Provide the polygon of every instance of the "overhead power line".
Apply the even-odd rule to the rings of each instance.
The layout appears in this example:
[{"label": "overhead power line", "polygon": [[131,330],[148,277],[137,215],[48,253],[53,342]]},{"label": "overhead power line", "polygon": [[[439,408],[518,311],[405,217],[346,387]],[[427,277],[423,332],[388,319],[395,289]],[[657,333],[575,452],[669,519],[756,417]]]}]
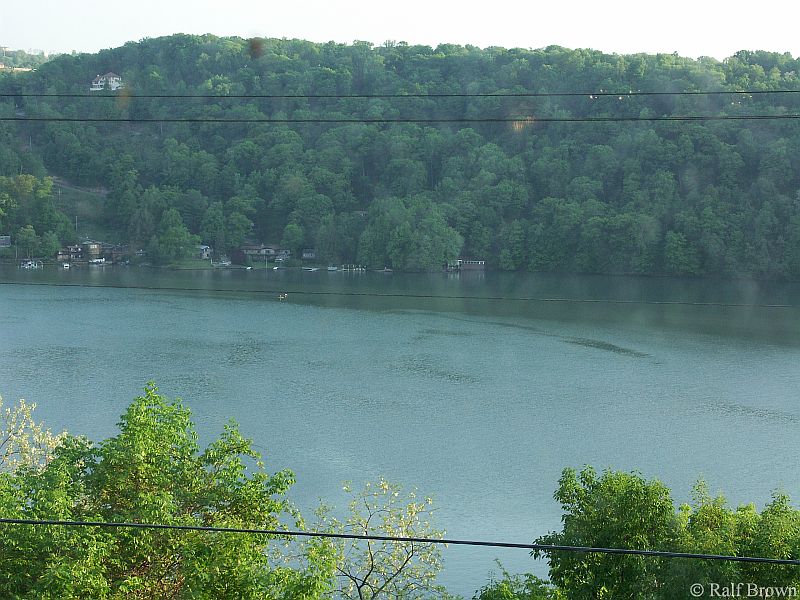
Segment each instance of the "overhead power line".
[{"label": "overhead power line", "polygon": [[724,90],[702,91],[697,90],[687,91],[624,91],[618,92],[602,91],[574,92],[501,92],[479,93],[397,93],[375,94],[233,94],[227,95],[205,94],[158,94],[118,93],[113,95],[90,93],[44,93],[26,92],[16,93],[6,92],[0,93],[0,98],[80,98],[165,99],[343,99],[376,99],[387,98],[392,99],[415,98],[521,98],[582,97],[591,99],[601,97],[702,96],[745,95],[800,94],[800,90],[782,89],[780,90]]},{"label": "overhead power line", "polygon": [[179,525],[119,522],[0,518],[1,524],[44,526],[70,526],[104,528],[124,528],[207,532],[294,537],[305,537],[385,541],[403,543],[415,543],[525,549],[534,551],[551,552],[557,551],[564,552],[646,556],[665,558],[675,558],[800,566],[800,560],[763,557],[739,556],[618,548],[499,542],[457,539],[370,535],[281,530],[256,529],[191,525]]},{"label": "overhead power line", "polygon": [[187,118],[176,117],[154,118],[73,117],[0,117],[0,122],[50,122],[73,123],[178,123],[255,124],[368,124],[423,123],[435,124],[446,123],[502,123],[530,125],[538,123],[595,123],[618,122],[683,122],[738,121],[791,120],[800,119],[800,114],[764,115],[683,115],[644,117],[546,117],[539,118],[527,116],[492,118],[450,117],[434,118],[253,118],[209,118],[205,117]]},{"label": "overhead power line", "polygon": [[642,305],[673,306],[688,306],[734,308],[800,309],[800,305],[787,304],[710,302],[694,301],[671,301],[601,298],[595,299],[589,298],[500,296],[475,296],[432,294],[363,292],[353,291],[297,290],[291,288],[271,289],[213,288],[206,287],[196,288],[169,286],[156,286],[108,284],[60,283],[20,281],[0,281],[0,285],[24,285],[35,286],[124,289],[174,292],[201,292],[254,294],[279,296],[286,294],[301,296],[330,296],[380,298],[408,298],[430,300],[457,300],[554,303]]}]

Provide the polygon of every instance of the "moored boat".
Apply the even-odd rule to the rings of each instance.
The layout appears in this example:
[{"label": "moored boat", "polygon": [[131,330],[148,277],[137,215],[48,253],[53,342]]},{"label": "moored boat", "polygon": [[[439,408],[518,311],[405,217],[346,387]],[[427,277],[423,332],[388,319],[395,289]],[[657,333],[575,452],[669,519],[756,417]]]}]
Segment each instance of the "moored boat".
[{"label": "moored boat", "polygon": [[26,269],[39,269],[43,268],[43,262],[30,259],[20,261],[19,268]]}]

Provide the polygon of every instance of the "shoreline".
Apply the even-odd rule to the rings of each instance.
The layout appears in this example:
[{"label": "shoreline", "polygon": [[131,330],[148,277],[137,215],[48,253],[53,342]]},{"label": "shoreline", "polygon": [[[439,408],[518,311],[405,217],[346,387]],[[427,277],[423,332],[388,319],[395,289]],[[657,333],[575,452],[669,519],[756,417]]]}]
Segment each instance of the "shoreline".
[{"label": "shoreline", "polygon": [[[452,271],[443,270],[423,271],[411,271],[374,269],[352,270],[337,268],[335,272],[358,273],[369,272],[387,274],[430,274],[439,273],[447,275],[459,275],[466,272],[470,277],[474,274],[501,273],[512,273],[532,275],[538,274],[568,276],[586,276],[619,277],[642,279],[670,279],[691,281],[726,282],[783,283],[785,284],[800,283],[800,279],[774,278],[761,278],[745,275],[734,276],[714,275],[675,275],[660,273],[592,272],[566,271],[529,271],[525,270],[507,271],[496,269]],[[136,264],[108,263],[100,264],[90,264],[85,261],[69,262],[72,268],[82,269],[87,268],[126,267],[145,268],[169,271],[222,271],[226,270],[237,271],[274,271],[274,266],[251,265],[249,269],[246,265],[207,266],[155,265],[144,263]],[[310,266],[320,271],[327,271],[327,265],[303,265],[299,266],[281,266],[276,271],[298,271]],[[19,267],[20,262],[30,259],[25,258],[5,258],[0,258],[0,265],[4,265]],[[58,269],[62,263],[34,258],[29,260],[42,262],[42,269]]]}]

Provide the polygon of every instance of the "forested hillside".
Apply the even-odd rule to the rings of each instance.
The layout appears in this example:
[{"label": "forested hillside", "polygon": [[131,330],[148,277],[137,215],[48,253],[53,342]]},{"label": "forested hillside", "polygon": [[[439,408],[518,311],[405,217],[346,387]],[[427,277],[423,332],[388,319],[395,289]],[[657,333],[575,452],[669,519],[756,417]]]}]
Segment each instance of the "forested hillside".
[{"label": "forested hillside", "polygon": [[[788,115],[800,113],[800,93],[635,95],[626,92],[704,92],[800,90],[800,61],[788,55],[743,51],[726,60],[682,58],[676,55],[614,55],[555,47],[538,50],[363,43],[345,44],[178,35],[133,43],[92,55],[60,56],[30,73],[0,76],[2,97],[0,116],[30,119],[40,117],[145,119],[153,122],[3,122],[0,134],[0,175],[10,178],[21,173],[58,175],[75,184],[108,189],[102,219],[113,240],[147,248],[164,262],[187,251],[198,238],[224,254],[248,240],[285,245],[294,251],[314,247],[322,261],[353,262],[411,270],[437,269],[457,257],[485,259],[492,268],[519,270],[799,278],[800,270],[800,119],[585,122],[584,118],[641,118],[696,115]],[[40,237],[50,231],[66,243],[69,231],[60,215],[42,219],[32,199],[15,193],[15,178],[0,180],[0,233],[13,233],[30,224]],[[24,96],[20,94],[86,94],[93,77],[112,71],[122,76],[124,90],[95,92],[93,98]],[[141,98],[147,94],[219,96],[223,98]],[[496,96],[520,93],[582,93],[574,96]],[[231,95],[268,95],[272,98],[224,98]],[[252,119],[285,121],[281,123],[243,123]],[[211,124],[209,119],[238,120]]]}]

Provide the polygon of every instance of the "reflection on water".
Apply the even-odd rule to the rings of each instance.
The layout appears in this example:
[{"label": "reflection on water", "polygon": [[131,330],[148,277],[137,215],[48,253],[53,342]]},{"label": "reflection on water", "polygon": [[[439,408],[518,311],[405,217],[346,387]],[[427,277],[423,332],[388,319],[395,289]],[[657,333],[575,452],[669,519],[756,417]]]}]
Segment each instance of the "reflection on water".
[{"label": "reflection on water", "polygon": [[[690,280],[490,274],[482,278],[444,276],[238,271],[180,273],[133,268],[28,272],[0,270],[0,280],[52,285],[0,285],[0,393],[7,399],[24,397],[39,404],[38,414],[52,427],[100,439],[113,433],[120,413],[150,379],[167,395],[183,397],[192,409],[202,439],[217,434],[231,416],[265,453],[269,469],[291,468],[298,476],[292,497],[305,512],[315,508],[320,497],[340,506],[339,483],[386,476],[436,496],[441,527],[451,536],[527,542],[560,526],[560,509],[551,497],[564,466],[633,469],[662,479],[683,502],[700,474],[735,503],[766,500],[778,486],[800,499],[800,465],[783,457],[800,454],[798,390],[800,386],[800,289],[796,284],[704,283]],[[546,574],[546,567],[522,552],[448,549],[442,583],[468,598],[482,584],[497,555],[509,570]],[[643,304],[550,301],[546,298],[641,300]],[[708,305],[722,300],[734,304],[787,304],[785,308]],[[704,304],[652,304],[682,300]]]},{"label": "reflection on water", "polygon": [[649,357],[649,354],[618,346],[611,343],[599,340],[583,338],[564,338],[565,342],[576,345],[612,352],[618,354],[635,357]]},{"label": "reflection on water", "polygon": [[[530,332],[537,335],[558,338],[567,343],[616,353],[634,357],[649,357],[649,354],[626,348],[621,347],[605,341],[586,338],[565,337],[554,333],[549,333],[539,328],[521,324],[498,321],[487,321],[483,320],[482,323],[489,324],[499,327],[505,327]],[[421,333],[413,338],[416,341],[422,341],[429,335],[444,335],[454,337],[464,337],[474,334],[463,331],[455,331],[428,329],[423,329]],[[447,318],[469,323],[478,321],[451,316]],[[392,311],[396,314],[410,314],[416,311]],[[436,312],[426,314],[439,316]],[[420,314],[421,310],[415,313]]]},{"label": "reflection on water", "polygon": [[741,418],[743,422],[755,419],[772,422],[780,422],[788,424],[795,424],[800,422],[800,415],[791,412],[767,408],[746,406],[746,405],[730,403],[718,401],[710,401],[705,403],[699,408],[702,410],[724,416]]}]

